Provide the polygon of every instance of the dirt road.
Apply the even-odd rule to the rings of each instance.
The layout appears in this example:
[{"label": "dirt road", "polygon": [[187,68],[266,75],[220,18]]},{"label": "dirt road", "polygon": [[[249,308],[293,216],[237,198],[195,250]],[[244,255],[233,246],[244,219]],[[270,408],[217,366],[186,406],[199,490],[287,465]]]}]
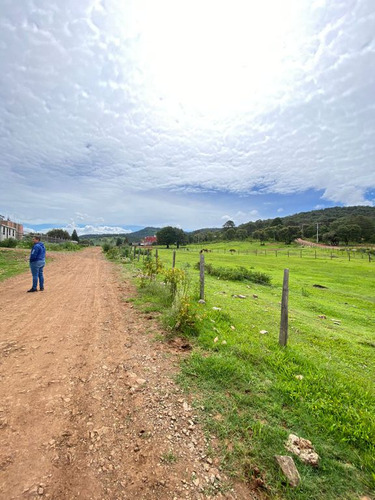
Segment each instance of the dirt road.
[{"label": "dirt road", "polygon": [[253,498],[248,490],[240,485],[234,490],[230,488],[217,459],[207,456],[207,444],[190,402],[172,380],[181,353],[163,343],[154,340],[159,328],[154,318],[136,311],[127,299],[136,294],[134,288],[120,277],[118,268],[104,259],[99,249],[89,249],[73,254],[56,254],[53,261],[47,265],[45,292],[25,293],[31,283],[31,275],[24,274],[0,283],[0,500],[46,498],[58,500],[89,499],[202,499],[213,493],[218,498]]}]

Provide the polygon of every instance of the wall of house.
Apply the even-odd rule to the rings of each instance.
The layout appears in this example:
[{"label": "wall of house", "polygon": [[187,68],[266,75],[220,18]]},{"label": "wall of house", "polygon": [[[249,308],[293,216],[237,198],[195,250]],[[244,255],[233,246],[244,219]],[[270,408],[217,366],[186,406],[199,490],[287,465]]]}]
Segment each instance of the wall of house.
[{"label": "wall of house", "polygon": [[0,219],[0,241],[4,240],[8,238],[13,238],[18,240],[22,239],[23,235],[23,226],[14,222],[10,221],[11,220]]}]

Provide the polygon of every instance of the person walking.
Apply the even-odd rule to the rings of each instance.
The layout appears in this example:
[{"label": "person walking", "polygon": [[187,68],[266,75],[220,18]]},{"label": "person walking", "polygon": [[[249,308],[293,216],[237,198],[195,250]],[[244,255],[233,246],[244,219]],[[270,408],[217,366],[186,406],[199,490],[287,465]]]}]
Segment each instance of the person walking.
[{"label": "person walking", "polygon": [[44,278],[43,271],[45,264],[45,255],[46,251],[44,245],[40,240],[40,236],[33,236],[33,246],[30,255],[30,267],[32,275],[32,288],[26,292],[37,292],[38,279],[40,292],[44,290]]}]

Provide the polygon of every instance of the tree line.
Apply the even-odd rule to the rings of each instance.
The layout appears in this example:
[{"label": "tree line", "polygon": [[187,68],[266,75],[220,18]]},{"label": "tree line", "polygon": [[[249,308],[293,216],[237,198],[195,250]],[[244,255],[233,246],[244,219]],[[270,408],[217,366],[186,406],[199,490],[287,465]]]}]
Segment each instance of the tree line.
[{"label": "tree line", "polygon": [[174,244],[178,247],[183,244],[196,243],[224,240],[241,240],[252,239],[258,240],[262,243],[268,241],[274,241],[289,244],[298,238],[307,239],[331,245],[347,245],[351,243],[360,244],[375,243],[375,207],[336,207],[297,214],[283,218],[279,217],[272,219],[252,221],[236,226],[234,222],[229,220],[220,228],[202,229],[186,234],[182,229],[170,226],[163,228],[156,233],[158,244],[168,246]]}]

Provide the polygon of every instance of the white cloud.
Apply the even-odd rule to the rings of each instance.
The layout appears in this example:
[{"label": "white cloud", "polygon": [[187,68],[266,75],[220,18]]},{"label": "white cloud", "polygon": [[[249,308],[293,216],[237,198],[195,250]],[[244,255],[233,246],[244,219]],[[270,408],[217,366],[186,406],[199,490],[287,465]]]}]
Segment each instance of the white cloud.
[{"label": "white cloud", "polygon": [[[2,62],[2,79],[0,83],[0,167],[2,175],[2,206],[30,225],[51,221],[63,224],[70,220],[91,225],[154,224],[168,220],[175,226],[217,225],[222,213],[237,213],[239,202],[233,208],[229,198],[254,193],[259,197],[288,196],[314,189],[328,202],[340,204],[374,204],[367,194],[375,185],[375,131],[373,93],[375,87],[374,10],[372,1],[329,3],[306,0],[255,2],[206,2],[165,0],[163,7],[150,0],[92,2],[20,0],[3,4],[0,22],[0,55]],[[244,199],[242,212],[256,217],[257,203]],[[226,193],[227,199],[211,197],[215,193]]]},{"label": "white cloud", "polygon": [[278,208],[277,211],[277,213],[281,213],[285,211],[284,210],[283,208]]},{"label": "white cloud", "polygon": [[[79,236],[86,234],[126,234],[131,233],[131,231],[123,228],[122,227],[110,226],[97,226],[87,225],[83,227],[77,227],[75,228]],[[68,227],[67,230],[69,231]]]}]

